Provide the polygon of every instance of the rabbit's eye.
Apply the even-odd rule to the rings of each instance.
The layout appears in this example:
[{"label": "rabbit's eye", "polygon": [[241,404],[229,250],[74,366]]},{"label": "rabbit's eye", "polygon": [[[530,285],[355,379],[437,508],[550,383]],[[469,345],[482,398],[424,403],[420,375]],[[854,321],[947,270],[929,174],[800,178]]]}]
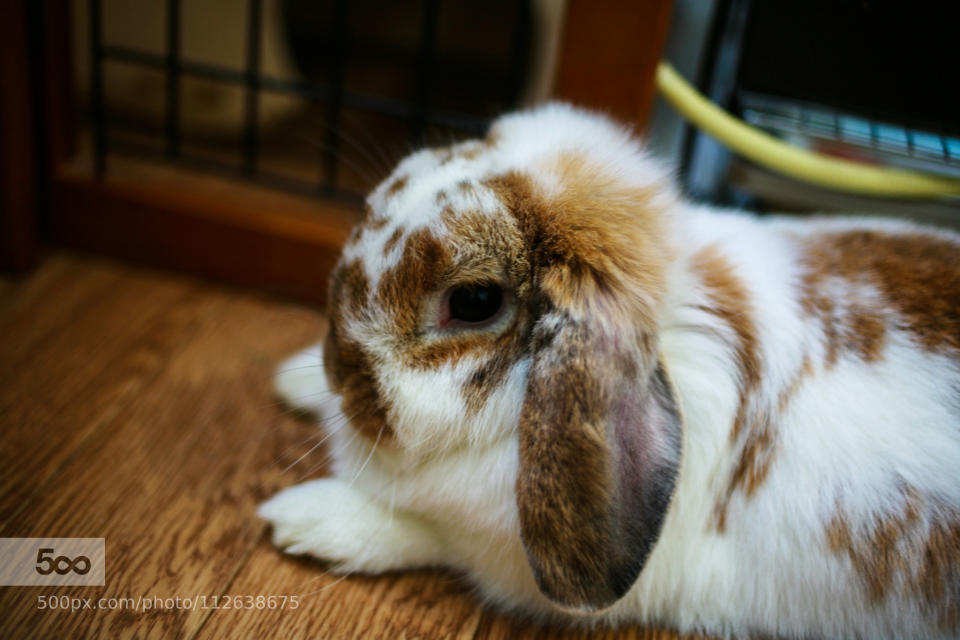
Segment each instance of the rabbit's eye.
[{"label": "rabbit's eye", "polygon": [[498,285],[476,285],[456,288],[451,292],[449,301],[450,318],[469,323],[478,323],[490,319],[500,310],[503,302],[503,291]]}]

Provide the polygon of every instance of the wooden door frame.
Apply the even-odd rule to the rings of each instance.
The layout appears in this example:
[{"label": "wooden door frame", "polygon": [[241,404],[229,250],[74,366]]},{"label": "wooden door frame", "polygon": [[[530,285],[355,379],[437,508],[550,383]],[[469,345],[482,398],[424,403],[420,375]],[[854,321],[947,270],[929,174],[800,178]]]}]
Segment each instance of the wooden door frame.
[{"label": "wooden door frame", "polygon": [[0,104],[0,267],[17,272],[27,269],[35,263],[37,250],[37,203],[36,146],[32,136],[34,129],[34,119],[27,33],[27,0],[9,0],[0,4],[0,41],[3,45],[0,55],[0,85],[3,89]]},{"label": "wooden door frame", "polygon": [[603,111],[623,122],[642,130],[649,124],[656,90],[654,81],[656,66],[665,47],[671,18],[672,0],[569,0],[566,12],[563,35],[554,85],[554,95],[559,98]]}]

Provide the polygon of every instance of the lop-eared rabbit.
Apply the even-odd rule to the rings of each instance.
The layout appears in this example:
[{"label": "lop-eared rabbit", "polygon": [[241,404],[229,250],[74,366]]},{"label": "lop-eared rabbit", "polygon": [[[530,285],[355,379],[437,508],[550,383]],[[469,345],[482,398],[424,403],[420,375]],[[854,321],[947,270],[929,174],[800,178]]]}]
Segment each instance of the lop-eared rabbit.
[{"label": "lop-eared rabbit", "polygon": [[499,118],[484,139],[410,154],[368,198],[368,213],[350,237],[332,277],[326,341],[280,366],[277,383],[281,396],[326,416],[333,475],[289,488],[261,506],[279,548],[328,560],[333,571],[372,573],[438,564],[465,571],[487,603],[544,621],[603,625],[650,623],[737,637],[754,633],[787,637],[959,637],[960,617],[960,236],[900,222],[847,218],[794,220],[693,205],[677,193],[668,174],[625,129],[596,114],[553,104]]}]

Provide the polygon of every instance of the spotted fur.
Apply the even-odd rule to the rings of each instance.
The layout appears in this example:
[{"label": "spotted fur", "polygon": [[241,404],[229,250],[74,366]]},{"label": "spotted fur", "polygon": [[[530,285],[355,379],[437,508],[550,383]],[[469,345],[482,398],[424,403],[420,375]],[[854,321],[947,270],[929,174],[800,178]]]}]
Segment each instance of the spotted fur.
[{"label": "spotted fur", "polygon": [[[489,603],[547,620],[602,624],[649,622],[729,636],[830,637],[958,637],[960,625],[960,238],[948,232],[877,220],[765,218],[690,204],[676,194],[667,172],[645,154],[628,132],[599,116],[557,104],[498,119],[485,139],[412,154],[368,198],[368,214],[347,243],[330,287],[330,331],[322,350],[326,379],[281,373],[278,388],[328,398],[314,407],[340,419],[330,422],[334,477],[284,491],[261,508],[280,546],[335,561],[339,570],[376,572],[432,564],[454,566],[468,573]],[[445,304],[454,287],[494,283],[504,289],[504,305],[490,322],[473,328],[447,324]]]}]

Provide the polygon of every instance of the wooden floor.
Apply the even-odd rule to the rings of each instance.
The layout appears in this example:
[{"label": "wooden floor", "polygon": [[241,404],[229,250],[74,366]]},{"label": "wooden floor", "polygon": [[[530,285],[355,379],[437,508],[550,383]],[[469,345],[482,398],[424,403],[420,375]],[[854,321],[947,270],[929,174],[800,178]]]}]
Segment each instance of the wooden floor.
[{"label": "wooden floor", "polygon": [[[75,637],[548,638],[676,638],[670,633],[630,628],[589,634],[531,627],[480,606],[461,577],[438,571],[340,579],[324,572],[323,564],[283,556],[270,546],[265,525],[255,517],[255,505],[280,488],[324,472],[324,450],[306,454],[316,439],[315,427],[278,407],[270,391],[271,372],[282,358],[318,339],[324,325],[315,311],[181,277],[68,254],[54,254],[26,280],[0,280],[0,537],[102,537],[106,539],[106,587],[0,587],[0,638]],[[207,598],[207,608],[40,611],[37,597],[56,595],[86,598]],[[299,608],[256,609],[256,596],[298,596]],[[213,597],[242,596],[240,608],[212,608]]]}]

